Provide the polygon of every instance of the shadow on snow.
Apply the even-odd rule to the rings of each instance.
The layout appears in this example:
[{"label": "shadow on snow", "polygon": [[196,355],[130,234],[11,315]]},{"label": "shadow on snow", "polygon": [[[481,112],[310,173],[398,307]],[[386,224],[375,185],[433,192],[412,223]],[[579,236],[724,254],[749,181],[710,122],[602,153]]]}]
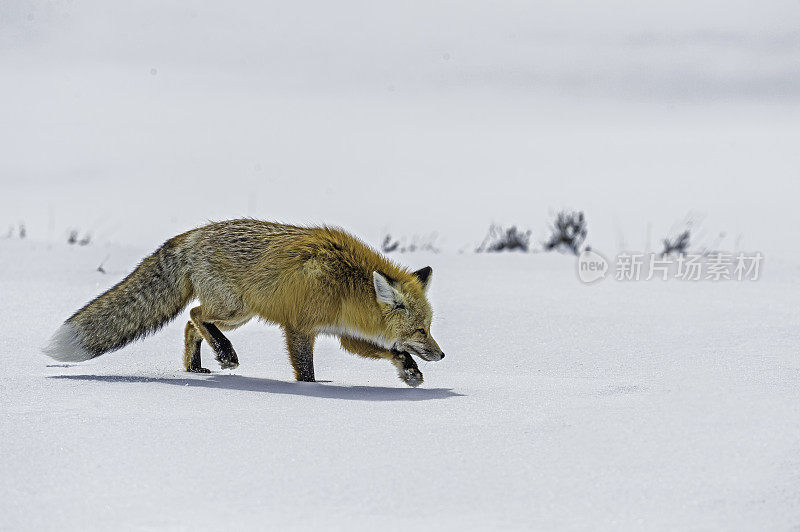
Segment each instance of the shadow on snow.
[{"label": "shadow on snow", "polygon": [[362,401],[418,401],[442,399],[464,396],[447,388],[398,388],[374,386],[347,386],[326,384],[322,382],[307,383],[303,382],[288,382],[265,378],[248,377],[236,375],[220,375],[200,376],[189,378],[168,378],[114,375],[56,375],[47,378],[117,383],[154,383],[178,386],[233,390],[336,399]]}]

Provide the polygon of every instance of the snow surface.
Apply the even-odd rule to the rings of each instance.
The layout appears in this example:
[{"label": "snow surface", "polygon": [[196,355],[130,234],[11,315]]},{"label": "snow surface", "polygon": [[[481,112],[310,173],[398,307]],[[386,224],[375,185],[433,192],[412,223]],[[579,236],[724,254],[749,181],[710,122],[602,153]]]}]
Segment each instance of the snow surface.
[{"label": "snow surface", "polygon": [[[607,280],[588,287],[577,280],[572,257],[557,255],[405,255],[402,260],[433,265],[434,335],[449,356],[439,363],[419,363],[427,381],[415,390],[400,383],[391,364],[349,356],[331,338],[319,341],[316,353],[318,383],[294,383],[278,328],[254,322],[229,335],[240,356],[241,367],[204,376],[181,373],[182,330],[186,312],[159,334],[114,353],[78,365],[56,364],[36,350],[67,315],[123,275],[147,251],[0,241],[0,288],[4,301],[6,329],[0,341],[3,372],[0,376],[0,529],[220,529],[408,529],[681,529],[791,530],[800,523],[800,400],[797,323],[797,266],[773,264],[759,281],[748,283],[623,283]],[[107,275],[94,271],[98,262],[110,254]],[[208,368],[216,365],[204,346]]]},{"label": "snow surface", "polygon": [[[373,1],[221,2],[74,0],[3,0],[0,4],[0,264],[0,358],[6,371],[0,373],[0,529],[308,529],[795,530],[800,526],[799,268],[800,186],[800,5],[794,0],[599,1]],[[294,383],[278,329],[254,322],[230,335],[243,365],[204,377],[180,372],[183,316],[156,336],[77,366],[54,363],[38,350],[69,314],[119,279],[167,238],[208,221],[242,216],[298,223],[339,224],[375,245],[389,232],[397,238],[438,232],[441,255],[402,255],[409,267],[433,266],[434,334],[448,358],[420,365],[426,380],[419,390],[404,387],[389,364],[348,356],[329,338],[317,343],[317,384]],[[574,258],[549,254],[478,256],[471,253],[492,221],[532,229],[535,242],[545,240],[553,212],[566,207],[586,212],[591,246],[611,258],[620,250],[651,251],[692,211],[705,219],[692,234],[693,246],[764,253],[763,277],[755,283],[601,283],[587,287],[576,280]],[[85,248],[64,243],[71,229],[92,240]],[[22,222],[28,230],[24,241],[3,236]]]}]

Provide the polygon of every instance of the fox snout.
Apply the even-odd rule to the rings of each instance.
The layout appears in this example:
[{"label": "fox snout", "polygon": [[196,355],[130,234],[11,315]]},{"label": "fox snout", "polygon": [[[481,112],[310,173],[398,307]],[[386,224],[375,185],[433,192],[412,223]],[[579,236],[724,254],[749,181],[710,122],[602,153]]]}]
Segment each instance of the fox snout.
[{"label": "fox snout", "polygon": [[422,352],[411,350],[409,350],[410,353],[420,357],[421,358],[426,361],[438,361],[444,358],[445,354],[441,351],[437,353],[426,352]]},{"label": "fox snout", "polygon": [[440,350],[433,352],[420,349],[416,346],[410,345],[409,344],[403,345],[398,345],[391,350],[396,353],[402,353],[414,355],[426,361],[438,361],[444,358],[445,354]]},{"label": "fox snout", "polygon": [[444,358],[444,351],[440,350],[439,351],[438,353],[428,353],[420,354],[420,357],[430,362],[437,362],[442,359]]},{"label": "fox snout", "polygon": [[439,346],[432,337],[428,337],[428,341],[423,344],[423,348],[420,355],[422,358],[428,361],[439,361],[445,357],[444,353]]},{"label": "fox snout", "polygon": [[406,343],[406,350],[412,354],[417,356],[427,361],[438,361],[444,358],[445,356],[444,352],[440,349],[438,345],[431,341],[424,344],[413,342]]}]

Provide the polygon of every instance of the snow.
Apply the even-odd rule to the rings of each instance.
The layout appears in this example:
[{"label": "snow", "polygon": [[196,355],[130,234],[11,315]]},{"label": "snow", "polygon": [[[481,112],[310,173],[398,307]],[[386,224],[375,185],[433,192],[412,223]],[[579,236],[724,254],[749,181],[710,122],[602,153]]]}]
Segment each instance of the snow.
[{"label": "snow", "polygon": [[[260,2],[210,3],[11,0],[0,6],[0,264],[0,363],[0,529],[320,529],[793,530],[800,524],[800,391],[797,227],[800,180],[797,3],[792,0],[664,2],[458,2]],[[426,381],[416,390],[401,384],[391,364],[346,355],[330,337],[316,343],[316,383],[295,383],[278,328],[254,322],[230,334],[242,366],[220,371],[204,347],[208,376],[180,372],[184,314],[158,334],[116,352],[79,364],[54,362],[40,351],[72,312],[117,281],[167,238],[210,220],[245,216],[298,223],[341,225],[375,246],[388,233],[399,239],[438,232],[442,253],[394,256],[412,268],[432,265],[433,334],[448,356],[440,362],[419,362]],[[656,250],[688,213],[703,222],[692,231],[692,245],[764,254],[763,273],[756,282],[578,282],[574,257],[546,253],[486,255],[472,254],[492,222],[532,229],[534,242],[544,241],[553,214],[564,207],[586,212],[589,245],[603,255]],[[66,244],[71,229],[91,238],[88,246]],[[20,222],[28,238],[16,238]]]},{"label": "snow", "polygon": [[[241,367],[204,376],[180,372],[184,314],[158,334],[114,353],[76,365],[52,363],[37,348],[70,312],[122,277],[148,251],[1,240],[0,287],[8,313],[0,353],[6,371],[0,374],[2,447],[0,462],[1,525],[9,529],[110,529],[124,523],[127,528],[186,529],[253,528],[420,529],[789,529],[797,524],[800,428],[797,347],[798,307],[785,294],[797,291],[796,267],[777,264],[756,283],[604,282],[589,286],[578,282],[573,257],[550,254],[514,255],[405,255],[402,260],[433,266],[434,335],[448,355],[442,362],[419,363],[427,381],[418,389],[401,384],[392,365],[343,353],[333,339],[321,338],[316,348],[317,383],[294,383],[279,329],[254,322],[229,335],[240,356]],[[96,264],[110,253],[109,274],[95,272]],[[206,346],[207,367],[216,367]]]}]

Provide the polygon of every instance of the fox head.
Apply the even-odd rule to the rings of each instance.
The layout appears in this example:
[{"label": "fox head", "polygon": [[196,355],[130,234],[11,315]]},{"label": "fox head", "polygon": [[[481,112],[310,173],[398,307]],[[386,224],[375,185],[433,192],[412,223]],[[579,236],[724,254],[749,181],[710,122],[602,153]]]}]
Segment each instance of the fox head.
[{"label": "fox head", "polygon": [[373,283],[377,300],[381,309],[386,325],[386,337],[391,340],[393,349],[410,353],[428,361],[439,361],[445,356],[431,334],[432,309],[426,298],[426,292],[432,278],[432,268],[426,267],[413,273],[413,279],[403,282],[393,279],[378,271],[373,271]]}]

